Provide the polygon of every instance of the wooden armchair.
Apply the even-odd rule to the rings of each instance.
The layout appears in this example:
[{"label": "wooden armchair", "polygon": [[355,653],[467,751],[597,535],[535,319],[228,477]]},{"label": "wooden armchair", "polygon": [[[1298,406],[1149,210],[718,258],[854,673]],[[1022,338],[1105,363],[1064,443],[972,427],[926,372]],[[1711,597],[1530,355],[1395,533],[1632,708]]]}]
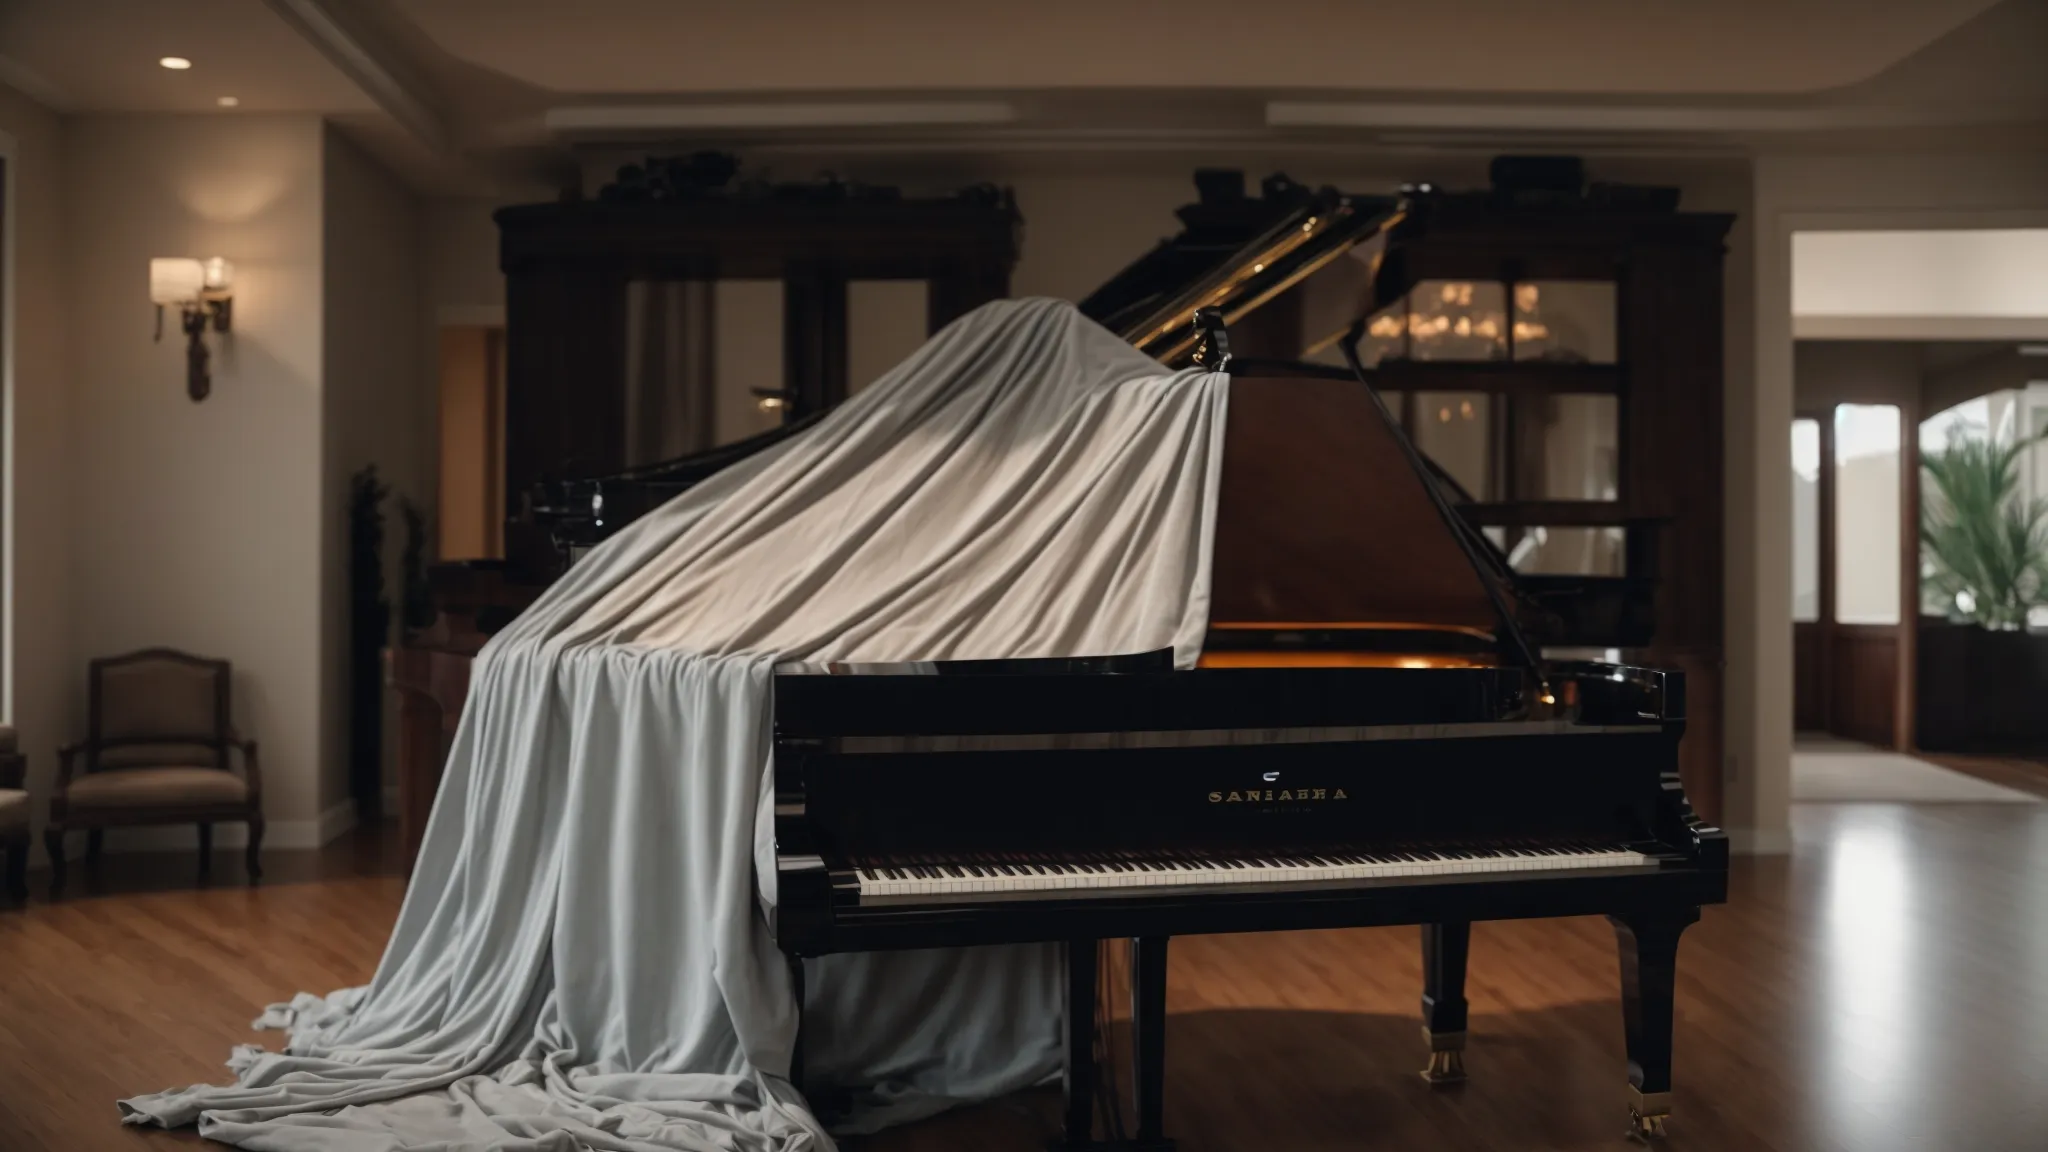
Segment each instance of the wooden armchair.
[{"label": "wooden armchair", "polygon": [[0,725],[0,850],[5,856],[5,895],[17,901],[26,897],[25,871],[30,839],[30,809],[25,784],[25,761],[18,751],[14,729]]},{"label": "wooden armchair", "polygon": [[[45,835],[53,871],[52,894],[61,890],[65,875],[64,835],[73,829],[87,830],[89,859],[97,858],[106,827],[192,823],[198,826],[201,876],[210,869],[213,822],[242,821],[248,825],[246,864],[251,883],[260,877],[259,852],[264,829],[256,742],[241,738],[230,723],[230,663],[157,647],[90,662],[88,733],[83,741],[59,749],[59,770]],[[242,771],[238,776],[231,767],[230,750],[241,751]]]}]

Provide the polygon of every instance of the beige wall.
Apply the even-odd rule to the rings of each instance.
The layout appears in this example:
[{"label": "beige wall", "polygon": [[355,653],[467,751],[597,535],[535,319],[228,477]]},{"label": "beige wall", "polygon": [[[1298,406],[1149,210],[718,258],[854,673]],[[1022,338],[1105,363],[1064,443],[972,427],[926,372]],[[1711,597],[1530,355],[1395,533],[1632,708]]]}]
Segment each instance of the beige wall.
[{"label": "beige wall", "polygon": [[[69,486],[74,659],[159,643],[229,658],[236,666],[235,708],[239,724],[263,743],[266,810],[274,821],[314,822],[321,811],[321,592],[323,568],[321,124],[311,116],[112,116],[75,119],[67,125],[66,195],[74,436],[67,470],[37,480]],[[183,351],[173,316],[163,342],[152,342],[153,314],[145,291],[150,257],[225,256],[236,265],[234,333],[216,344],[213,395],[196,405],[185,394]]]},{"label": "beige wall", "polygon": [[501,203],[533,202],[552,198],[546,191],[535,189],[533,195],[500,201],[476,198],[432,198],[420,203],[422,288],[426,307],[437,321],[443,311],[468,314],[470,318],[452,321],[472,324],[478,311],[504,308],[504,281],[498,267],[498,231],[491,215]]},{"label": "beige wall", "polygon": [[1793,300],[1795,317],[1804,323],[1823,318],[1908,321],[1936,318],[1972,319],[2048,317],[2048,277],[2040,273],[2048,264],[2048,228],[2014,228],[1963,231],[1939,230],[1840,231],[1808,232],[1794,236],[1795,283]]},{"label": "beige wall", "polygon": [[[403,499],[410,499],[431,520],[431,507],[426,501],[436,449],[430,438],[432,411],[418,350],[422,332],[420,214],[413,194],[330,126],[323,131],[323,374],[322,618],[323,676],[321,807],[326,810],[348,798],[349,602],[349,528],[347,515],[351,475],[370,464],[391,491],[385,505],[385,589],[396,619],[402,608]],[[387,717],[385,745],[390,749],[395,732]]]},{"label": "beige wall", "polygon": [[[438,445],[440,435],[441,327],[474,328],[503,324],[505,300],[504,279],[498,268],[498,231],[491,214],[502,204],[536,202],[554,198],[548,189],[535,188],[497,200],[471,197],[436,197],[419,200],[419,368],[423,381],[421,398],[425,434]],[[423,477],[419,495],[437,514],[444,501],[439,491],[441,470],[435,466]],[[430,560],[440,557],[438,523],[429,524]],[[467,499],[459,493],[450,500]]]},{"label": "beige wall", "polygon": [[[0,350],[6,373],[0,379],[0,464],[9,480],[0,509],[0,539],[4,539],[4,617],[0,617],[0,639],[12,662],[0,674],[0,721],[14,724],[28,758],[30,790],[40,799],[55,771],[54,747],[73,737],[82,708],[82,669],[73,658],[71,635],[71,530],[73,498],[68,462],[71,427],[66,335],[70,307],[64,246],[67,213],[63,176],[64,127],[57,116],[0,86],[0,145],[7,157],[8,262],[12,268],[9,344]],[[37,802],[32,809],[38,833],[45,807]]]}]

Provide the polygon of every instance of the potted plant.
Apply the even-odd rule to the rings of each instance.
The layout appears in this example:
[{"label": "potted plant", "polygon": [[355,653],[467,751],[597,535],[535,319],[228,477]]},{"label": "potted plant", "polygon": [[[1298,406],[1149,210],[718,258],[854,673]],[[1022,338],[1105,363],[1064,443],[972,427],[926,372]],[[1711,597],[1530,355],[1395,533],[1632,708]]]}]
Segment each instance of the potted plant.
[{"label": "potted plant", "polygon": [[2029,611],[2048,602],[2048,502],[2019,494],[2019,461],[2040,438],[1999,442],[1952,429],[1944,448],[1924,455],[1920,534],[1923,558],[1923,587],[1945,605],[1946,621],[1922,626],[1918,644],[1919,744],[1931,750],[2031,753],[2048,747],[2048,710],[2039,706],[2048,691],[2048,638],[2027,632]]}]

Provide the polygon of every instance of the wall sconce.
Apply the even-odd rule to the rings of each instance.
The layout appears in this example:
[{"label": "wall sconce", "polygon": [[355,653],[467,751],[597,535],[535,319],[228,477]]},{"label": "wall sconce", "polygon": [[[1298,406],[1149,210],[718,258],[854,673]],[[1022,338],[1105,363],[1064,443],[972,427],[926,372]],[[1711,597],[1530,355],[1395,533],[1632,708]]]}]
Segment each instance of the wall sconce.
[{"label": "wall sconce", "polygon": [[224,333],[230,331],[232,263],[216,256],[205,261],[189,258],[153,258],[150,263],[150,294],[157,307],[156,339],[161,340],[164,306],[174,306],[180,309],[182,328],[187,337],[188,393],[193,402],[203,400],[210,392],[209,352],[201,338],[209,322],[216,331]]}]

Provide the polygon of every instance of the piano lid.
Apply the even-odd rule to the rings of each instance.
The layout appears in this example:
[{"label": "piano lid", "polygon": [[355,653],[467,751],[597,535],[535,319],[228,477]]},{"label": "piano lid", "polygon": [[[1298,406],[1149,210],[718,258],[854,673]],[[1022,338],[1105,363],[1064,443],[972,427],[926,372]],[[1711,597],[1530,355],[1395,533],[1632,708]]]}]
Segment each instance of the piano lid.
[{"label": "piano lid", "polygon": [[1346,325],[1377,308],[1369,290],[1386,232],[1403,218],[1402,202],[1388,197],[1349,195],[1325,188],[1313,194],[1246,245],[1191,282],[1158,298],[1142,312],[1129,311],[1107,320],[1108,326],[1141,350],[1170,365],[1183,362],[1203,338],[1195,317],[1200,308],[1219,308],[1226,324],[1234,323],[1347,255],[1359,263],[1365,274],[1342,278],[1357,283],[1361,290]]},{"label": "piano lid", "polygon": [[1297,377],[1232,377],[1214,538],[1211,626],[1299,631],[1431,631],[1493,639],[1503,625],[1485,581],[1492,577],[1467,556],[1366,387],[1354,381]]},{"label": "piano lid", "polygon": [[1261,211],[1239,210],[1237,222],[1260,221],[1260,229],[1240,228],[1235,248],[1219,252],[1230,237],[1214,224],[1161,243],[1080,303],[1081,311],[1167,366],[1185,362],[1203,336],[1193,318],[1202,307],[1218,307],[1226,324],[1235,324],[1290,289],[1316,278],[1319,286],[1342,285],[1336,317],[1318,328],[1330,328],[1326,343],[1378,307],[1371,288],[1387,234],[1408,211],[1399,199],[1344,194],[1331,188],[1312,192],[1283,178],[1273,178],[1265,198],[1240,201]]}]

